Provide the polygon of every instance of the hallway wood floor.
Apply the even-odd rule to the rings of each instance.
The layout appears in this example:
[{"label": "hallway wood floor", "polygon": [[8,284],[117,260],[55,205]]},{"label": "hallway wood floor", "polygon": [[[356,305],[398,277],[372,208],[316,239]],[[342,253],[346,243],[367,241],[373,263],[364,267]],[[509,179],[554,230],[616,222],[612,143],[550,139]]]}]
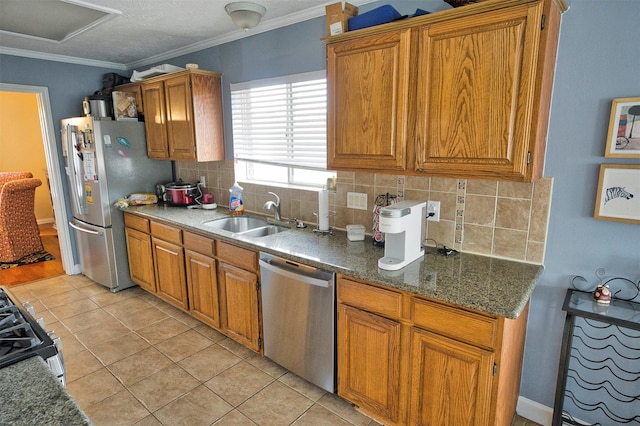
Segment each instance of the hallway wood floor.
[{"label": "hallway wood floor", "polygon": [[50,224],[40,225],[40,234],[45,250],[55,256],[55,259],[38,263],[0,270],[0,285],[8,286],[21,284],[61,275],[65,273],[62,264],[59,243],[56,229]]}]

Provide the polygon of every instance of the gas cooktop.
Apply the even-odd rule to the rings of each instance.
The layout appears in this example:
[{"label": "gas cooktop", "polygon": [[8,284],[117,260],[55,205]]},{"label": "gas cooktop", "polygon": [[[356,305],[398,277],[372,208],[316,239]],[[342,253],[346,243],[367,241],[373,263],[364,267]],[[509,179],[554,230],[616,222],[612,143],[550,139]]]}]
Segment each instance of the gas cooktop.
[{"label": "gas cooktop", "polygon": [[[52,362],[61,364],[58,368],[63,370],[61,355],[52,338],[27,310],[29,304],[21,305],[16,297],[11,294],[9,290],[0,287],[0,368],[7,366],[34,356],[40,356],[51,365]],[[64,379],[60,379],[64,384]]]}]

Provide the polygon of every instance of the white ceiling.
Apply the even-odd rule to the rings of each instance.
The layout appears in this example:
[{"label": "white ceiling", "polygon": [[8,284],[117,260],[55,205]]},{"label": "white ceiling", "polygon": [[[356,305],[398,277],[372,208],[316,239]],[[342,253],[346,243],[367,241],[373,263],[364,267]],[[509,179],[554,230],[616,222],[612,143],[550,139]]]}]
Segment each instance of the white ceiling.
[{"label": "white ceiling", "polygon": [[[247,32],[235,26],[223,7],[232,0],[63,0],[63,2],[112,9],[120,13],[79,34],[59,42],[19,36],[0,32],[0,53],[66,62],[117,68],[125,70],[139,68],[185,54],[302,21],[325,15],[325,6],[338,0],[253,0],[268,9],[260,24]],[[30,11],[42,0],[0,0],[0,14],[19,4],[28,10],[22,15],[28,20]],[[16,17],[11,23],[12,28],[32,27],[28,21],[22,22]],[[374,0],[349,0],[356,6],[372,2]],[[50,22],[59,22],[55,17]],[[43,0],[51,3],[55,0]]]}]

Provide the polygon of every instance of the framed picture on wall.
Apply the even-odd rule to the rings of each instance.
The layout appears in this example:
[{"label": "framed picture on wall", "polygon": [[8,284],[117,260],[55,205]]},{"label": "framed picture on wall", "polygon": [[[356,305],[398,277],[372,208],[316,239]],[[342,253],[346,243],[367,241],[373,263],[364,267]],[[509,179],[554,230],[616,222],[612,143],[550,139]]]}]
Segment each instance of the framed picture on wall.
[{"label": "framed picture on wall", "polygon": [[594,217],[597,219],[635,223],[640,224],[640,165],[601,164],[600,169],[599,180]]},{"label": "framed picture on wall", "polygon": [[612,103],[605,155],[605,157],[622,158],[640,158],[640,97],[632,97],[630,98],[618,98],[613,100]]}]

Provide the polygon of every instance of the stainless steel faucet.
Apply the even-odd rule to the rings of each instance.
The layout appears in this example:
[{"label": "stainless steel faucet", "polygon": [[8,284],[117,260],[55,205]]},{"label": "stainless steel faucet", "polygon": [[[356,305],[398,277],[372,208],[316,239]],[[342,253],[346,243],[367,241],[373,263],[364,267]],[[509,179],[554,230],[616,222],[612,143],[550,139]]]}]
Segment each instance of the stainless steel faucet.
[{"label": "stainless steel faucet", "polygon": [[268,194],[273,195],[276,199],[276,201],[268,201],[264,204],[263,208],[268,210],[273,208],[274,212],[274,218],[277,222],[281,220],[280,209],[280,199],[278,195],[273,192],[268,192]]}]

